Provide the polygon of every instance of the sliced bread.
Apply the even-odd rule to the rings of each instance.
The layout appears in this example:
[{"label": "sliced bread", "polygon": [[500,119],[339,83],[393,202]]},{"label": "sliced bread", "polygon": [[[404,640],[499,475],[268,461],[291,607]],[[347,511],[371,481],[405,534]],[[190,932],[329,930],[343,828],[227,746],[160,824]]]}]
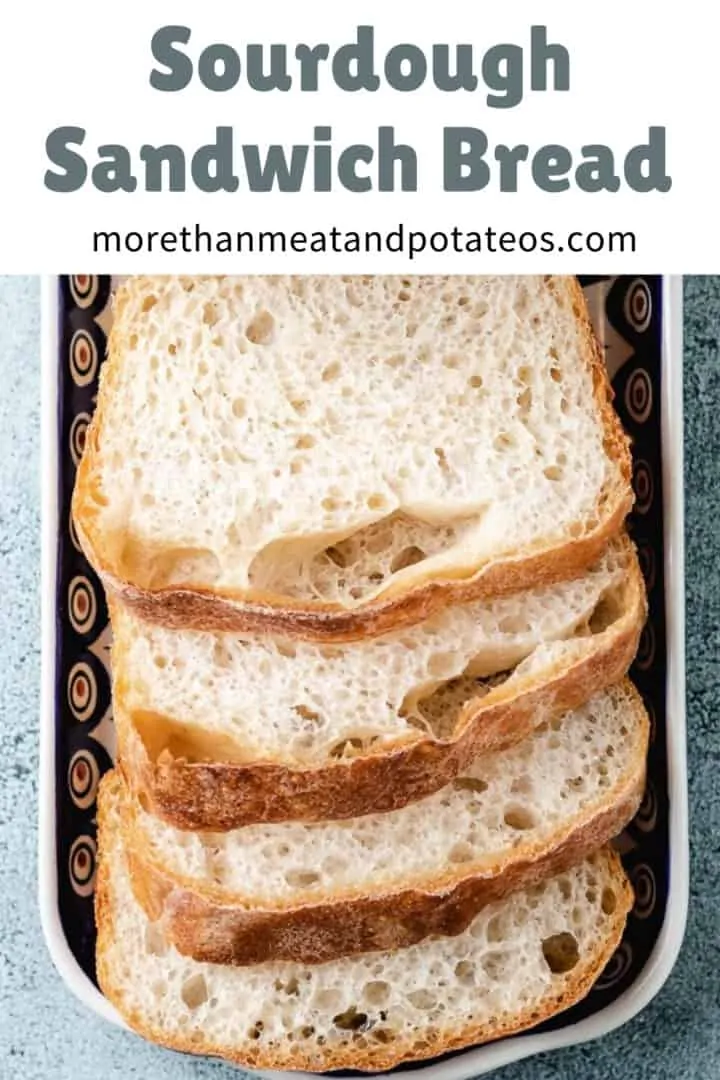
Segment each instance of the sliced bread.
[{"label": "sliced bread", "polygon": [[182,828],[229,829],[262,821],[337,819],[399,808],[444,786],[479,754],[519,740],[549,716],[582,703],[595,692],[621,679],[630,665],[645,616],[645,591],[635,552],[627,537],[614,542],[595,566],[575,580],[442,610],[421,624],[375,639],[332,646],[269,637],[172,630],[141,620],[121,605],[113,605],[115,708],[121,763],[132,787],[160,817]]},{"label": "sliced bread", "polygon": [[181,953],[214,963],[252,964],[269,960],[324,962],[344,955],[409,946],[431,935],[461,933],[485,904],[567,868],[617,835],[635,814],[643,794],[649,723],[639,695],[627,681],[599,694],[583,707],[541,727],[515,747],[478,758],[463,775],[437,794],[399,810],[344,822],[253,826],[224,834],[189,833],[168,827],[126,796],[122,814],[135,895]]},{"label": "sliced bread", "polygon": [[497,1038],[533,1026],[584,997],[618,945],[632,901],[631,889],[616,855],[603,850],[560,875],[484,908],[461,935],[432,938],[408,949],[373,953],[320,965],[268,963],[246,968],[206,964],[182,957],[164,938],[162,927],[149,921],[134,898],[122,848],[119,777],[111,773],[101,784],[96,912],[98,929],[97,971],[100,987],[130,1027],[156,1043],[190,1053],[219,1056],[249,1068],[322,1071],[343,1068],[377,1071]]},{"label": "sliced bread", "polygon": [[126,279],[117,292],[109,353],[72,503],[77,532],[89,559],[108,585],[143,614],[164,624],[226,630],[266,630],[337,640],[373,634],[422,619],[449,600],[467,600],[573,576],[595,559],[620,526],[632,503],[628,444],[611,405],[611,392],[578,282],[572,277],[139,277]]}]

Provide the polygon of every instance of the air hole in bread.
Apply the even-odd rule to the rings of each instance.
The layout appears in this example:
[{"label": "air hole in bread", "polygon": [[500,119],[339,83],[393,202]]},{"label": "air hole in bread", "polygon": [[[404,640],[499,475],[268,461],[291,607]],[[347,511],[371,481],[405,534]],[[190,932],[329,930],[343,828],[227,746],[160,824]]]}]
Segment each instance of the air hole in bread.
[{"label": "air hole in bread", "polygon": [[147,952],[151,955],[160,957],[165,956],[168,950],[167,940],[157,924],[148,922],[145,932],[145,945]]},{"label": "air hole in bread", "polygon": [[411,296],[410,292],[406,289],[402,289],[397,293],[398,300],[402,302],[406,302],[410,300]]},{"label": "air hole in bread", "polygon": [[232,405],[232,413],[235,418],[238,419],[245,417],[246,413],[246,401],[242,398],[238,397],[233,400]]},{"label": "air hole in bread", "polygon": [[387,508],[387,500],[384,494],[378,493],[374,493],[367,497],[366,502],[369,509],[374,510],[381,510]]},{"label": "air hole in bread", "polygon": [[346,556],[342,549],[336,546],[331,546],[325,550],[324,554],[336,567],[343,568],[347,566],[347,561]]},{"label": "air hole in bread", "polygon": [[618,596],[612,592],[608,592],[602,597],[592,613],[589,622],[590,631],[594,634],[599,634],[606,630],[617,621],[622,612]]},{"label": "air hole in bread", "polygon": [[472,388],[477,389],[482,388],[483,384],[483,377],[479,374],[473,374],[468,380],[468,385]]},{"label": "air hole in bread", "polygon": [[330,751],[330,756],[336,758],[344,758],[357,756],[359,752],[363,750],[365,746],[363,739],[356,737],[350,737],[344,739],[333,746]]},{"label": "air hole in bread", "polygon": [[449,861],[452,863],[463,863],[471,861],[474,855],[474,849],[468,842],[458,842],[452,846],[449,852]]},{"label": "air hole in bread", "polygon": [[303,434],[296,439],[296,449],[311,449],[316,443],[315,437],[309,434]]},{"label": "air hole in bread", "polygon": [[454,969],[455,978],[463,985],[470,986],[474,984],[476,967],[472,962],[467,960],[461,960],[456,965]]},{"label": "air hole in bread", "polygon": [[416,546],[409,546],[400,551],[392,560],[390,566],[391,573],[396,573],[420,562],[426,558],[426,553],[420,548]]},{"label": "air hole in bread", "polygon": [[506,825],[513,829],[522,831],[534,828],[537,823],[536,817],[529,808],[518,804],[513,804],[505,808],[503,819]]},{"label": "air hole in bread", "polygon": [[341,364],[337,361],[333,361],[324,368],[322,372],[322,380],[325,382],[333,381],[338,377],[341,371]]},{"label": "air hole in bread", "polygon": [[476,794],[482,794],[488,789],[488,783],[479,778],[467,776],[465,777],[458,777],[453,780],[453,787],[458,790],[470,791]]},{"label": "air hole in bread", "polygon": [[208,988],[203,974],[197,974],[184,981],[181,988],[181,998],[188,1009],[195,1010],[208,1001]]},{"label": "air hole in bread", "polygon": [[509,961],[510,959],[506,953],[498,951],[494,951],[486,954],[482,960],[482,967],[487,976],[494,981],[505,981],[509,972]]},{"label": "air hole in bread", "polygon": [[523,418],[528,415],[532,407],[533,397],[531,389],[527,387],[517,395],[516,400],[520,410],[520,417]]},{"label": "air hole in bread", "polygon": [[486,679],[481,679],[466,672],[458,677],[443,683],[430,694],[417,702],[417,710],[422,718],[427,722],[436,738],[450,738],[456,733],[458,722],[463,710],[471,701],[476,701],[484,697],[493,689],[501,685],[509,676],[509,672],[503,672]]},{"label": "air hole in bread", "polygon": [[394,1038],[394,1034],[391,1029],[383,1028],[373,1028],[369,1036],[374,1040],[383,1044],[388,1044],[392,1042]]},{"label": "air hole in bread", "polygon": [[558,464],[544,467],[543,474],[548,480],[555,481],[561,481],[564,475],[564,470]]},{"label": "air hole in bread", "polygon": [[141,309],[143,313],[147,313],[156,305],[157,301],[157,297],[153,294],[149,294],[143,301]]},{"label": "air hole in bread", "polygon": [[500,452],[508,450],[514,447],[516,443],[514,436],[508,432],[503,431],[496,436],[493,443],[494,448]]},{"label": "air hole in bread", "polygon": [[233,663],[233,658],[232,654],[225,643],[222,638],[216,638],[213,644],[213,663],[217,668],[224,669],[229,669]]},{"label": "air hole in bread", "polygon": [[387,1001],[390,995],[390,985],[386,981],[380,980],[375,980],[365,984],[363,991],[363,998],[369,1005],[376,1006],[381,1006]]},{"label": "air hole in bread", "polygon": [[430,1011],[437,1005],[437,995],[424,988],[407,993],[407,1000],[417,1009],[425,1011]]},{"label": "air hole in bread", "polygon": [[300,704],[292,707],[294,712],[305,721],[316,723],[320,718],[320,714],[305,704]]},{"label": "air hole in bread", "polygon": [[435,448],[434,453],[438,461],[439,467],[443,472],[448,473],[449,471],[449,466],[444,448]]},{"label": "air hole in bread", "polygon": [[204,323],[212,328],[217,323],[218,317],[215,305],[211,302],[206,302],[203,307],[203,311],[202,318]]},{"label": "air hole in bread", "polygon": [[267,345],[271,343],[274,337],[275,325],[275,321],[271,313],[266,310],[260,310],[247,326],[245,332],[246,337],[254,344],[261,345]]},{"label": "air hole in bread", "polygon": [[601,908],[604,914],[609,915],[613,914],[615,912],[617,905],[617,896],[614,890],[608,886],[603,889],[601,897]]},{"label": "air hole in bread", "polygon": [[352,1031],[359,1031],[365,1028],[368,1023],[367,1013],[359,1012],[355,1005],[351,1005],[349,1008],[333,1017],[333,1024],[341,1030]]},{"label": "air hole in bread", "polygon": [[305,869],[288,871],[285,875],[285,879],[288,884],[295,888],[308,888],[317,884],[320,880],[320,876],[318,872]]},{"label": "air hole in bread", "polygon": [[579,960],[579,946],[576,937],[568,932],[562,932],[544,939],[542,943],[543,956],[552,974],[565,974],[574,968]]}]

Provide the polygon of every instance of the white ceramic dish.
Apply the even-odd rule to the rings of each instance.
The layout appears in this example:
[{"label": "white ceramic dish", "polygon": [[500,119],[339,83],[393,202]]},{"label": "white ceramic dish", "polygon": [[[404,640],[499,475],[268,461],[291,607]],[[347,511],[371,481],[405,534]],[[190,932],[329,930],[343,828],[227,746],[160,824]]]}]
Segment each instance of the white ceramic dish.
[{"label": "white ceramic dish", "polygon": [[[71,426],[60,402],[69,354],[73,380],[81,393],[91,393],[100,356],[84,321],[91,313],[103,341],[105,308],[96,298],[103,279],[79,275],[70,279],[46,278],[43,285],[42,454],[43,498],[42,568],[43,576],[42,641],[43,663],[40,781],[39,895],[43,929],[54,964],[68,987],[86,1006],[113,1024],[125,1025],[94,983],[90,968],[93,939],[91,923],[94,809],[94,788],[113,751],[109,701],[102,705],[94,727],[86,723],[87,697],[102,698],[102,688],[85,661],[75,662],[68,683],[62,668],[65,611],[58,590],[68,573],[67,554],[76,559],[61,519],[66,510],[67,475],[77,430],[90,411],[76,408]],[[682,278],[655,279],[662,306],[662,336],[659,342],[661,474],[663,517],[661,553],[664,582],[660,603],[666,650],[661,666],[664,677],[663,801],[667,844],[663,910],[651,950],[629,982],[605,1004],[578,1019],[576,1009],[552,1026],[401,1070],[428,1080],[465,1080],[542,1051],[592,1040],[623,1024],[644,1008],[663,986],[677,958],[684,932],[688,899],[688,843],[685,711],[682,366]],[[649,324],[651,290],[644,279],[616,279],[628,282],[622,305],[631,329],[642,334]],[[102,599],[90,587],[73,623],[81,643],[104,665],[107,627],[90,640],[85,633],[89,607],[95,623],[100,624]],[[634,351],[609,318],[600,333],[606,347],[611,375],[615,376]],[[647,371],[639,371],[643,379],[625,383],[625,399],[635,419],[646,421]],[[67,741],[80,732],[85,740],[85,725],[96,751],[76,750],[66,771]],[[608,304],[616,278],[586,282],[588,294]],[[652,495],[653,479],[643,461],[637,464],[636,490]],[[658,814],[656,789],[639,830],[644,835],[653,827]],[[79,821],[81,835],[67,836],[68,805]],[[657,648],[653,637],[640,664],[649,672]],[[72,697],[80,683],[79,667],[90,677],[77,701]],[[78,577],[69,582],[70,609]],[[658,886],[650,873],[653,906]],[[648,891],[646,876],[635,892]],[[72,923],[76,909],[82,932]],[[67,802],[66,780],[73,804]],[[92,315],[93,303],[102,310]]]}]

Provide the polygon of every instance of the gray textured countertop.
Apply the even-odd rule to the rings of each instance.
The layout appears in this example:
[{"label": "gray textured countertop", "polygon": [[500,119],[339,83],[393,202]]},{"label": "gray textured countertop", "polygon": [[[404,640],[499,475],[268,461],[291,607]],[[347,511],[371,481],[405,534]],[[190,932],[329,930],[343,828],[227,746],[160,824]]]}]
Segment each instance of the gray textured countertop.
[{"label": "gray textured countertop", "polygon": [[[14,277],[0,280],[0,707],[0,1080],[118,1080],[135,1076],[157,1080],[223,1080],[240,1074],[218,1063],[196,1061],[159,1050],[92,1017],[76,1002],[54,971],[43,942],[36,902],[36,815],[40,659],[39,638],[39,279]],[[686,279],[686,357],[685,361],[687,526],[688,694],[692,877],[688,930],[680,959],[664,990],[638,1018],[598,1042],[536,1058],[501,1071],[502,1080],[626,1077],[633,1080],[714,1080],[720,1077],[720,696],[718,675],[720,602],[720,277]]]}]

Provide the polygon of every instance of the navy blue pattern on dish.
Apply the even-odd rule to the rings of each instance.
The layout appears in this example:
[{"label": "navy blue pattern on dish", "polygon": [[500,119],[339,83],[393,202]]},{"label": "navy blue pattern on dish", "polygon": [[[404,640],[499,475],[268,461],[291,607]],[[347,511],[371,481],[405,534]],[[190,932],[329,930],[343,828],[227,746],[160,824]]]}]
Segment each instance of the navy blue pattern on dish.
[{"label": "navy blue pattern on dish", "polygon": [[[70,950],[85,973],[95,982],[93,898],[96,854],[96,792],[99,779],[111,766],[115,750],[109,670],[109,632],[107,608],[100,583],[80,551],[70,518],[70,500],[87,427],[94,408],[99,370],[105,355],[109,320],[110,276],[73,275],[60,278],[59,375],[59,523],[57,545],[55,700],[57,858],[59,915]],[[649,618],[631,674],[646,703],[652,722],[647,789],[641,810],[617,843],[637,896],[622,943],[590,995],[577,1006],[543,1025],[545,1031],[574,1023],[611,1003],[633,983],[649,959],[664,921],[668,891],[669,856],[665,678],[666,654],[664,599],[662,468],[660,425],[662,317],[661,277],[580,277],[616,394],[616,407],[633,443],[635,506],[629,527],[637,546],[649,593]]]}]

